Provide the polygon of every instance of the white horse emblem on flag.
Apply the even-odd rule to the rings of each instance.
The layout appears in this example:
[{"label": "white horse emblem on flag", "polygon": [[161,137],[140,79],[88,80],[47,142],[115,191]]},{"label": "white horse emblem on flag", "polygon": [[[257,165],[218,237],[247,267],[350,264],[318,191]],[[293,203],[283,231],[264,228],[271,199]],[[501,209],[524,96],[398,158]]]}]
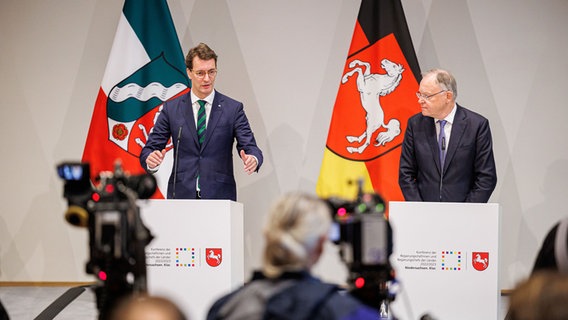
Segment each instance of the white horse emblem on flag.
[{"label": "white horse emblem on flag", "polygon": [[358,147],[348,146],[346,150],[350,153],[357,153],[361,154],[370,144],[371,137],[379,128],[383,127],[387,131],[381,132],[377,135],[375,146],[384,145],[391,141],[401,133],[400,124],[400,120],[393,118],[385,125],[385,115],[380,102],[380,98],[393,92],[397,87],[402,79],[402,73],[405,70],[401,64],[394,63],[387,59],[381,60],[381,68],[385,70],[387,74],[372,74],[370,71],[371,67],[370,63],[358,60],[354,60],[348,65],[352,70],[346,73],[342,79],[342,84],[346,83],[352,75],[357,74],[357,88],[360,94],[361,105],[366,112],[366,128],[363,133],[358,136],[349,135],[345,137],[349,143],[360,143],[365,139],[364,143]]}]

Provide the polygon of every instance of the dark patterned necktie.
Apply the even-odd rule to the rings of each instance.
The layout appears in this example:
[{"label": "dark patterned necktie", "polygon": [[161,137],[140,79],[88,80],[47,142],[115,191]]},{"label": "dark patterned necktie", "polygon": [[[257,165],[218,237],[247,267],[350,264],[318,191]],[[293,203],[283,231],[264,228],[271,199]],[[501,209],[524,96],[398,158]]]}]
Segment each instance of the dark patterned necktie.
[{"label": "dark patterned necktie", "polygon": [[[197,117],[197,129],[198,139],[200,146],[202,145],[205,138],[206,126],[206,108],[205,110],[206,101],[204,100],[198,100],[198,103],[200,106]],[[200,179],[199,173],[198,171],[197,182],[197,194],[199,199],[201,197],[200,192],[201,190],[199,181]]]},{"label": "dark patterned necktie", "polygon": [[439,120],[440,127],[439,140],[438,138],[440,163],[442,168],[444,167],[444,163],[446,152],[447,147],[446,144],[446,138],[444,130],[444,127],[447,121],[445,120]]},{"label": "dark patterned necktie", "polygon": [[205,109],[206,101],[202,100],[198,100],[200,107],[198,111],[197,122],[197,131],[199,144],[202,145],[205,138],[206,126],[206,111]]}]

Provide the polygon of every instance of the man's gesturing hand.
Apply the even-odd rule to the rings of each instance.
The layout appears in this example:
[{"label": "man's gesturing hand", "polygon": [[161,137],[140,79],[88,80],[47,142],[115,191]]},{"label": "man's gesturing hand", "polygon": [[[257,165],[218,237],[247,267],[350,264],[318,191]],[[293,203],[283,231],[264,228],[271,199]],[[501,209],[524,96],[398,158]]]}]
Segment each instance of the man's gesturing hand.
[{"label": "man's gesturing hand", "polygon": [[166,149],[161,150],[163,151],[156,150],[154,151],[147,157],[146,162],[148,169],[153,169],[160,165],[162,162],[166,153]]},{"label": "man's gesturing hand", "polygon": [[255,157],[251,155],[247,155],[243,150],[240,151],[240,156],[244,164],[244,169],[246,173],[250,175],[251,174],[256,170],[258,163],[256,157]]}]

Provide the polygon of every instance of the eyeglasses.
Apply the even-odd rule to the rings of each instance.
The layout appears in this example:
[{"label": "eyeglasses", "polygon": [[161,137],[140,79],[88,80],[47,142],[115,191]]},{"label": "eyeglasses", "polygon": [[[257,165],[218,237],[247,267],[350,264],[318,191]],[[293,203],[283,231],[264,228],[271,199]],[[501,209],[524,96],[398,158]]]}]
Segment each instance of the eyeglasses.
[{"label": "eyeglasses", "polygon": [[201,70],[193,71],[193,72],[197,78],[202,79],[207,75],[211,78],[213,78],[216,76],[217,72],[217,70],[215,69],[211,69],[207,71]]},{"label": "eyeglasses", "polygon": [[427,95],[425,95],[419,92],[416,92],[416,95],[418,99],[428,100],[432,97],[441,93],[449,91],[447,90],[442,90],[438,92],[433,94]]}]

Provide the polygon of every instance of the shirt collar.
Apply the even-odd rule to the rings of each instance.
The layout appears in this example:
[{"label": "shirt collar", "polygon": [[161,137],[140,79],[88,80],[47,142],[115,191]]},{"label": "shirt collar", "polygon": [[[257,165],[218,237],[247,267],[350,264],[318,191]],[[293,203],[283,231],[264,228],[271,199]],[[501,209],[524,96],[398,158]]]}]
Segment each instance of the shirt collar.
[{"label": "shirt collar", "polygon": [[193,91],[190,91],[191,100],[193,103],[197,103],[198,100],[204,100],[208,103],[206,104],[212,105],[214,100],[215,94],[215,90],[213,90],[212,93],[203,99],[201,99],[194,94]]},{"label": "shirt collar", "polygon": [[455,116],[457,107],[456,106],[455,102],[451,112],[443,119],[438,119],[441,120],[445,120],[449,123],[452,124],[454,121]]}]

